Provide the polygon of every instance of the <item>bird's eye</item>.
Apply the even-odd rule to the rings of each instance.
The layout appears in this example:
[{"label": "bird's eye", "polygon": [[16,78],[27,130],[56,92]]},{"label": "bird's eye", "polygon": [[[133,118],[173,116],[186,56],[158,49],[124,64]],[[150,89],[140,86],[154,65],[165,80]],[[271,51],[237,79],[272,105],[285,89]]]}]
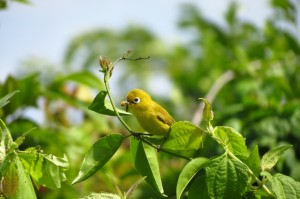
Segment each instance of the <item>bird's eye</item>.
[{"label": "bird's eye", "polygon": [[136,97],[135,99],[134,97],[133,103],[136,104],[140,103],[140,98]]}]

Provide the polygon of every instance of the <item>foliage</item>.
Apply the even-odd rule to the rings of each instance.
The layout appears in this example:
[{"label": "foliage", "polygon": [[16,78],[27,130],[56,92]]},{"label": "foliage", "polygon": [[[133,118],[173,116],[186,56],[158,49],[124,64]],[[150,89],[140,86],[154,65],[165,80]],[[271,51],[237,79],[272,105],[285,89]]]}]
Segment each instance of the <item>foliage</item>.
[{"label": "foliage", "polygon": [[102,167],[103,167],[106,162],[114,155],[116,151],[120,146],[123,140],[123,136],[119,134],[114,134],[101,138],[91,147],[87,153],[83,162],[79,173],[75,180],[74,179],[73,183],[77,183],[82,181],[86,179],[91,176]]},{"label": "foliage", "polygon": [[[28,190],[30,194],[36,194],[38,198],[45,196],[51,198],[56,197],[71,198],[79,196],[66,180],[75,175],[74,171],[78,169],[75,164],[71,164],[68,171],[68,160],[76,161],[82,153],[82,148],[88,149],[90,137],[95,133],[93,125],[101,125],[103,131],[107,122],[100,117],[96,117],[87,109],[91,94],[90,88],[101,88],[101,81],[96,77],[87,71],[78,73],[56,75],[52,80],[45,84],[39,84],[39,74],[32,74],[23,78],[7,77],[6,81],[0,84],[0,94],[5,97],[0,99],[0,113],[1,121],[6,123],[1,130],[9,131],[8,136],[12,131],[12,143],[17,143],[14,149],[12,147],[10,153],[15,154],[9,156],[5,148],[5,162],[10,166],[7,175],[14,176],[18,179],[24,178],[24,183],[31,185],[31,178],[34,182],[31,191],[28,186],[21,189]],[[89,118],[90,123],[86,122],[84,126],[76,125],[69,113],[71,110],[71,116],[77,114],[73,107],[79,108],[86,113],[85,117]],[[39,118],[32,118],[28,112],[34,112],[39,115]],[[7,179],[3,182],[9,183],[5,188],[12,185],[15,181]],[[12,169],[14,165],[19,165],[25,171]],[[61,158],[51,155],[52,154],[60,154]],[[26,133],[29,129],[34,129],[30,133]],[[40,146],[42,146],[46,153],[42,151]],[[8,164],[8,162],[14,162],[14,164]],[[9,175],[13,173],[19,173],[14,175]],[[39,114],[39,110],[44,111]],[[30,180],[27,179],[30,174]],[[15,188],[17,183],[13,184]]]},{"label": "foliage", "polygon": [[[28,194],[35,192],[38,198],[99,198],[103,197],[122,198],[155,198],[165,196],[187,198],[198,198],[200,192],[203,198],[227,196],[231,193],[242,194],[244,198],[265,197],[272,195],[282,197],[297,197],[300,177],[300,154],[299,150],[300,134],[300,94],[299,59],[300,51],[297,18],[300,9],[290,1],[271,0],[273,12],[264,25],[260,27],[239,18],[239,7],[233,3],[224,15],[224,24],[217,24],[207,19],[192,5],[184,5],[179,20],[179,27],[192,37],[185,43],[167,44],[147,29],[133,25],[117,31],[99,29],[80,34],[71,41],[66,51],[63,64],[58,66],[64,73],[53,72],[53,67],[42,66],[41,71],[32,72],[33,62],[30,62],[26,75],[15,77],[9,76],[5,81],[0,83],[0,97],[0,116],[6,127],[3,129],[12,133],[14,143],[23,143],[14,149],[18,154],[6,157],[14,163],[5,169],[11,178],[7,177],[4,182],[10,185],[16,182],[16,175],[28,182],[29,174],[34,182],[33,190],[28,187]],[[128,113],[113,106],[110,97],[115,96],[116,101],[125,96],[127,91],[134,87],[139,87],[150,92],[178,121],[174,124],[171,135],[161,148],[160,153],[156,153],[156,145],[160,143],[160,139],[144,136],[137,141],[128,132],[142,130]],[[131,62],[127,54],[116,71],[105,67],[101,71],[110,74],[103,83],[95,72],[99,55],[107,55],[116,60],[124,51],[134,47],[135,57],[151,55],[151,59]],[[64,178],[50,179],[58,173],[46,173],[58,164],[63,171],[65,158],[66,154],[70,163],[68,171],[64,172],[69,183],[61,182]],[[98,150],[111,149],[110,153],[92,156]],[[5,190],[11,193],[21,188],[16,186],[11,186]],[[162,89],[161,78],[168,81],[168,86]],[[45,154],[59,154],[60,160]],[[34,128],[26,137],[23,141],[23,133]],[[122,120],[120,126],[116,119],[117,112]],[[113,89],[104,87],[108,79]],[[30,168],[32,161],[38,162],[35,168]],[[48,188],[34,186],[46,183]],[[195,100],[201,96],[207,98],[200,101]],[[213,106],[215,115],[212,115],[210,102]],[[202,121],[194,119],[202,115]],[[203,114],[198,112],[204,106]],[[39,145],[47,152],[41,152]],[[170,94],[159,96],[163,92]]]},{"label": "foliage", "polygon": [[[24,132],[24,134],[15,140],[13,140],[10,132],[3,121],[0,119],[1,131],[1,147],[0,145],[1,153],[0,166],[1,188],[1,196],[8,198],[36,198],[34,186],[38,188],[41,186],[55,189],[61,187],[61,182],[66,180],[65,172],[69,166],[67,157],[59,158],[51,154],[44,154],[42,150],[38,147],[35,148],[31,147],[23,151],[19,150],[19,146],[23,143],[25,136],[31,131]],[[2,107],[9,103],[8,99],[16,93],[15,91],[0,99],[0,107]]]},{"label": "foliage", "polygon": [[[276,164],[284,152],[292,146],[290,145],[282,146],[269,151],[265,153],[261,160],[257,151],[257,147],[249,154],[246,146],[245,139],[239,132],[232,128],[224,126],[213,127],[211,124],[213,117],[212,107],[207,100],[202,98],[205,104],[203,114],[204,123],[202,128],[197,127],[190,123],[184,122],[176,122],[171,126],[170,135],[161,148],[157,148],[155,144],[144,135],[133,132],[120,116],[110,94],[109,79],[112,75],[112,70],[115,66],[109,60],[104,68],[100,61],[100,64],[103,69],[105,88],[115,115],[129,132],[131,137],[130,147],[135,167],[145,179],[148,184],[159,197],[166,197],[162,184],[156,150],[155,149],[183,158],[190,160],[179,175],[176,192],[176,198],[181,198],[184,192],[189,191],[189,187],[198,186],[202,191],[196,195],[194,190],[187,196],[190,198],[236,198],[247,197],[250,195],[254,198],[265,196],[272,198],[286,198],[292,195],[296,198],[300,197],[300,183],[287,176],[280,174],[273,175],[268,173]],[[76,183],[86,179],[92,175],[104,165],[109,160],[119,147],[124,138],[122,135],[115,134],[99,139],[87,154],[77,177],[73,182]],[[181,155],[181,151],[199,150],[202,145],[202,139],[204,131],[206,133],[223,148],[224,152],[220,155],[211,158],[199,157],[195,154],[192,159]],[[105,97],[101,98],[97,98],[93,103],[102,104],[101,110],[105,107]],[[111,115],[111,112],[101,112],[101,114]],[[97,156],[94,151],[105,154]],[[122,59],[127,59],[127,54],[122,57]],[[111,137],[118,137],[119,142]],[[204,182],[199,185],[198,180]],[[192,182],[197,182],[196,186]],[[259,186],[254,186],[255,182]]]},{"label": "foliage", "polygon": [[[226,13],[227,23],[225,29],[206,20],[193,6],[186,6],[180,25],[186,29],[192,29],[196,31],[194,40],[186,50],[193,50],[186,54],[188,61],[183,68],[182,63],[175,59],[170,65],[169,73],[176,84],[186,96],[198,97],[210,92],[211,85],[218,81],[227,71],[233,71],[234,79],[223,86],[212,101],[214,105],[216,115],[215,124],[226,124],[242,131],[250,146],[259,145],[261,154],[278,145],[289,143],[295,145],[294,149],[284,155],[292,160],[275,167],[280,171],[288,173],[298,180],[300,179],[298,171],[300,166],[299,157],[299,148],[296,143],[299,142],[299,129],[294,122],[299,123],[299,86],[299,59],[300,51],[299,41],[296,36],[297,33],[282,27],[279,21],[286,26],[297,29],[296,18],[297,9],[291,3],[281,4],[276,1],[272,1],[276,6],[275,16],[267,20],[264,28],[259,28],[247,22],[240,21],[237,16],[237,5],[233,3]],[[187,83],[181,83],[188,76]],[[180,52],[173,57],[180,57]]]}]

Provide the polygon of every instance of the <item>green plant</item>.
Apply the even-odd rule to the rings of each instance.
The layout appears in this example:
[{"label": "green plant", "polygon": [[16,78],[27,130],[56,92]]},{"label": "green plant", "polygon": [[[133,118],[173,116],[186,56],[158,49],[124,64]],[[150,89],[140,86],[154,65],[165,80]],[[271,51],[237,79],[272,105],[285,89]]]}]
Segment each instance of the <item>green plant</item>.
[{"label": "green plant", "polygon": [[[51,154],[45,154],[39,146],[34,147],[30,147],[24,150],[20,150],[19,147],[23,142],[28,134],[35,129],[31,129],[25,132],[19,137],[17,139],[13,140],[11,133],[2,119],[0,119],[1,145],[0,143],[0,172],[1,184],[0,197],[19,199],[25,198],[29,198],[33,199],[36,198],[35,188],[39,189],[42,187],[47,187],[53,189],[61,188],[61,183],[66,180],[65,170],[68,170],[69,164],[66,155],[61,158],[55,156]],[[0,109],[9,103],[9,100],[18,90],[7,95],[0,99]]]},{"label": "green plant", "polygon": [[[131,198],[158,198],[157,191],[152,191],[144,181],[138,187],[134,186],[140,177],[134,166],[145,176],[155,175],[152,179],[145,179],[154,183],[151,187],[163,188],[165,194],[174,198],[178,176],[182,179],[179,191],[184,198],[200,192],[206,193],[206,170],[209,166],[202,166],[207,160],[225,154],[224,146],[216,141],[212,134],[219,124],[234,127],[230,129],[241,133],[246,139],[248,156],[234,155],[244,163],[251,160],[254,164],[250,168],[262,183],[272,192],[273,188],[271,184],[280,185],[283,181],[294,182],[279,174],[271,176],[263,172],[260,176],[259,158],[280,145],[279,152],[289,147],[275,166],[271,169],[270,173],[281,173],[300,181],[300,133],[300,75],[299,60],[300,51],[298,35],[299,27],[297,20],[300,8],[292,1],[271,0],[272,15],[261,26],[239,18],[239,4],[231,4],[225,15],[221,25],[212,21],[193,5],[184,5],[181,10],[182,14],[179,18],[179,28],[184,31],[188,30],[189,39],[182,43],[171,44],[161,39],[150,30],[142,27],[130,26],[115,30],[107,30],[100,28],[83,33],[72,39],[66,51],[63,64],[54,65],[44,60],[29,59],[16,71],[20,76],[8,76],[5,82],[0,82],[0,97],[17,90],[21,90],[10,103],[0,109],[0,116],[15,141],[28,129],[37,128],[29,133],[17,151],[24,151],[32,146],[41,145],[46,154],[66,154],[71,163],[66,175],[68,179],[75,179],[85,152],[90,148],[89,155],[108,140],[115,140],[116,146],[120,135],[107,139],[107,135],[114,133],[125,135],[127,131],[120,122],[114,122],[118,119],[107,115],[117,115],[107,97],[111,94],[117,102],[132,85],[146,90],[154,96],[158,96],[158,102],[164,105],[174,118],[181,120],[191,120],[195,125],[184,121],[176,123],[172,136],[162,152],[156,153],[157,140],[149,137],[140,137],[140,141],[121,137],[121,144],[112,158],[103,159],[104,163],[95,169],[93,177],[74,185],[63,183],[60,189],[39,188],[36,192],[38,198],[73,198],[95,192],[106,192],[92,194],[90,198],[109,197],[116,189],[118,197],[129,196],[117,190],[131,190]],[[112,88],[108,93],[104,84],[93,71],[99,54],[108,55],[114,60],[127,48],[134,48],[136,53],[151,55],[151,59],[145,61],[121,63],[116,74],[109,80]],[[201,101],[195,100],[199,97],[204,97],[213,105],[215,115],[210,133],[206,130],[205,121],[198,127],[202,116],[196,107]],[[190,134],[184,134],[183,129],[188,132],[194,130],[208,136],[199,137],[192,145],[187,146],[192,150],[184,150],[184,145],[179,144],[175,131],[182,133],[188,138]],[[254,190],[257,197],[265,198],[266,191],[260,188],[257,181],[248,182],[244,198],[252,198]],[[157,91],[155,82],[162,79],[168,81],[168,97]],[[126,112],[120,110],[120,114],[129,128],[139,131],[139,127],[131,117],[123,117]],[[131,153],[128,153],[129,147],[140,150],[133,155],[150,158],[141,163],[139,157],[132,163]],[[91,111],[87,108],[93,99],[93,92],[101,90],[90,107]],[[81,116],[78,120],[73,121],[74,110]],[[35,120],[32,110],[38,113],[39,121]],[[89,147],[96,141],[95,147]],[[156,169],[157,163],[159,167],[159,173]],[[74,73],[74,69],[81,69]],[[55,66],[60,72],[55,71]],[[105,113],[100,115],[95,112]],[[228,155],[230,162],[232,158]]]},{"label": "green plant", "polygon": [[[186,121],[180,121],[176,122],[172,125],[170,134],[160,151],[185,159],[189,161],[183,169],[179,176],[176,191],[176,197],[181,198],[186,193],[189,198],[255,198],[259,197],[278,198],[300,198],[300,183],[287,176],[280,174],[271,174],[271,170],[275,165],[283,153],[292,146],[290,145],[280,146],[265,153],[261,159],[258,152],[258,146],[255,146],[249,153],[243,136],[233,128],[225,126],[219,126],[213,127],[211,123],[213,117],[212,107],[206,99],[201,98],[205,105],[203,111],[203,121],[200,127]],[[157,139],[133,132],[126,122],[122,119],[121,115],[129,115],[128,113],[117,109],[113,101],[109,85],[109,80],[112,76],[115,65],[121,60],[128,60],[129,52],[113,63],[107,59],[100,59],[101,72],[104,74],[104,82],[106,90],[99,93],[91,104],[89,108],[98,113],[106,115],[116,116],[128,131],[130,135],[113,134],[100,138],[90,149],[87,153],[83,161],[79,172],[73,183],[78,183],[90,177],[107,163],[119,148],[126,138],[131,137],[130,142],[130,149],[135,167],[154,191],[161,197],[166,197],[162,184],[157,156]],[[212,139],[225,151],[215,157],[201,157],[196,153],[205,147],[205,140]],[[113,198],[127,197],[120,195],[110,196]]]}]

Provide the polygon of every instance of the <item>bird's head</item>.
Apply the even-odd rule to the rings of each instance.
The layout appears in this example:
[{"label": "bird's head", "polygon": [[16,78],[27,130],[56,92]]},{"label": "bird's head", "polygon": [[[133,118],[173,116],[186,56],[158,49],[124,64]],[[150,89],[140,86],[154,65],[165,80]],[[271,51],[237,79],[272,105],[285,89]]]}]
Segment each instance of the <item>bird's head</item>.
[{"label": "bird's head", "polygon": [[150,96],[144,91],[140,89],[134,89],[130,91],[127,96],[127,100],[121,102],[121,106],[126,106],[126,110],[129,108],[127,107],[134,108],[144,108],[148,106],[146,105],[152,101],[152,100]]}]

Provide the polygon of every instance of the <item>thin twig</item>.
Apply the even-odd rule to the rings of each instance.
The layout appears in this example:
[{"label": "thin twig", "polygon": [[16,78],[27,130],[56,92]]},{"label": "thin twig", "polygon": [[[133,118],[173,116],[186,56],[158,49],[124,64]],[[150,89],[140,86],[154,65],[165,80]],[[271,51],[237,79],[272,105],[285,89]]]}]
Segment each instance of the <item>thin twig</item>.
[{"label": "thin twig", "polygon": [[[225,84],[233,79],[235,75],[233,71],[229,70],[222,74],[213,85],[206,96],[204,98],[208,100],[211,104],[213,102],[217,94]],[[198,125],[202,120],[204,104],[203,102],[200,102],[193,117],[192,122],[193,124]]]},{"label": "thin twig", "polygon": [[[126,123],[121,117],[117,110],[117,109],[114,103],[111,95],[109,91],[110,89],[109,90],[108,78],[105,78],[104,76],[104,82],[107,93],[112,106],[114,111],[116,115],[119,120],[123,125],[129,132],[133,132],[132,131],[128,125]],[[105,76],[108,76],[106,75],[110,73],[105,73]]]},{"label": "thin twig", "polygon": [[141,57],[134,59],[129,58],[125,58],[125,60],[135,61],[147,59],[150,59],[150,56],[146,57]]}]

